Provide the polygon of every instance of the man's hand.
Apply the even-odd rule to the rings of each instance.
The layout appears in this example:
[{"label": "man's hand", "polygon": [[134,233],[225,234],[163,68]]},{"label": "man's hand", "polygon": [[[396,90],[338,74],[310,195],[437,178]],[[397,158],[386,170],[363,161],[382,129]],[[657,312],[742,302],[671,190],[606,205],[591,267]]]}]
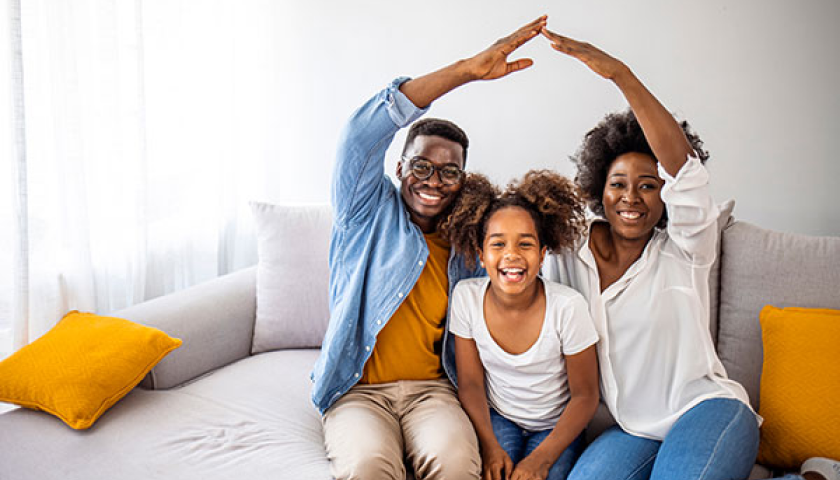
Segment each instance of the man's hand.
[{"label": "man's hand", "polygon": [[614,80],[621,74],[628,72],[628,68],[622,62],[599,49],[591,44],[571,39],[550,31],[546,27],[542,27],[540,33],[550,41],[553,49],[573,57],[579,60],[585,64],[595,73],[609,80]]},{"label": "man's hand", "polygon": [[507,57],[519,47],[539,34],[546,24],[547,16],[542,16],[517,30],[512,34],[499,40],[482,52],[465,60],[461,60],[441,69],[405,82],[399,88],[416,107],[424,108],[453,89],[475,80],[489,80],[503,77],[513,72],[530,67],[534,62],[530,59],[520,59],[509,63]]},{"label": "man's hand", "polygon": [[518,48],[539,34],[541,30],[545,28],[548,17],[544,15],[522,27],[510,35],[500,39],[485,50],[466,61],[475,79],[480,80],[490,80],[500,78],[509,74],[529,67],[533,64],[533,60],[527,58],[509,62],[506,58]]}]

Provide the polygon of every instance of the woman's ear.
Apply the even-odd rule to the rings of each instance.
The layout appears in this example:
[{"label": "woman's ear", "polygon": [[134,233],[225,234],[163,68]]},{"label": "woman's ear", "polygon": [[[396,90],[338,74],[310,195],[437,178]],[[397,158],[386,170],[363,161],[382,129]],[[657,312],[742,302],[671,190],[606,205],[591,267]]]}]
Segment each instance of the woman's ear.
[{"label": "woman's ear", "polygon": [[542,267],[545,256],[547,252],[547,246],[543,246],[540,251],[540,267]]},{"label": "woman's ear", "polygon": [[479,259],[479,263],[482,268],[486,268],[484,263],[483,254],[483,250],[479,249],[478,255]]}]

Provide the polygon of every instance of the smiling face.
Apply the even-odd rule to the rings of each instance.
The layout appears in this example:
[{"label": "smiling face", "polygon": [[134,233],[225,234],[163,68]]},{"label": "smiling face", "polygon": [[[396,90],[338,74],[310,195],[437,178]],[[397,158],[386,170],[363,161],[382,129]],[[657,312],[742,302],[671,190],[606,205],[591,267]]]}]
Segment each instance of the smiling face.
[{"label": "smiling face", "polygon": [[[397,165],[397,177],[401,182],[401,195],[407,207],[411,218],[425,234],[434,230],[439,216],[452,202],[457,196],[462,184],[447,185],[441,181],[440,168],[447,166],[453,166],[464,169],[463,147],[456,142],[434,135],[419,135],[413,140],[412,145],[405,151],[405,158],[410,160],[400,160]],[[435,166],[435,170],[431,176],[424,180],[417,179],[411,172],[409,161],[415,158],[422,158],[428,160]]]},{"label": "smiling face", "polygon": [[480,259],[491,280],[491,287],[496,294],[512,296],[522,294],[532,294],[538,285],[536,281],[540,271],[541,264],[547,248],[540,246],[537,229],[533,218],[525,209],[515,206],[508,206],[494,212],[487,221]]},{"label": "smiling face", "polygon": [[632,152],[618,156],[611,165],[608,171],[602,199],[605,216],[609,223],[613,234],[627,240],[642,240],[646,242],[652,234],[655,226],[659,223],[665,208],[659,193],[664,182],[659,176],[655,159],[647,154]]}]

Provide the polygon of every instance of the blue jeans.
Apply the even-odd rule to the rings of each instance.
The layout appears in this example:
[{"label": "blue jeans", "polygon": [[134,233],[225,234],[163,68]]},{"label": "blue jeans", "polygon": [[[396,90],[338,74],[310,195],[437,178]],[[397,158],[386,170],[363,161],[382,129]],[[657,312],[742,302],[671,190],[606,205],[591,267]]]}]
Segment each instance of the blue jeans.
[{"label": "blue jeans", "polygon": [[[551,433],[552,429],[533,432],[525,430],[496,412],[493,408],[490,408],[491,423],[497,440],[515,465],[535,450],[538,445]],[[579,435],[564,451],[550,469],[546,480],[565,480],[575,461],[583,450],[583,436]]]},{"label": "blue jeans", "polygon": [[608,429],[592,442],[580,457],[569,476],[569,480],[733,480],[747,479],[756,458],[759,440],[759,430],[755,416],[749,408],[738,400],[717,398],[704,401],[689,410],[678,419],[662,442],[629,435],[616,425]]}]

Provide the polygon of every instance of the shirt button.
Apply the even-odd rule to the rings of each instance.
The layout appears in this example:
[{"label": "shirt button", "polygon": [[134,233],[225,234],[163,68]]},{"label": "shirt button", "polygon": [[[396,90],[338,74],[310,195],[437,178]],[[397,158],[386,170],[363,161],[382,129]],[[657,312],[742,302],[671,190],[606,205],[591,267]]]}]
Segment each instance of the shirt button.
[{"label": "shirt button", "polygon": [[418,265],[422,266],[423,265],[423,261],[418,261]]},{"label": "shirt button", "polygon": [[359,378],[360,376],[360,374],[359,373],[355,373],[354,376],[355,378]]},{"label": "shirt button", "polygon": [[381,320],[377,320],[377,325],[381,325],[382,323],[382,321]]},{"label": "shirt button", "polygon": [[399,292],[398,295],[399,298],[402,298],[403,297],[403,293],[401,292]]},{"label": "shirt button", "polygon": [[371,349],[371,347],[369,346],[365,346],[365,350],[369,352]]}]

